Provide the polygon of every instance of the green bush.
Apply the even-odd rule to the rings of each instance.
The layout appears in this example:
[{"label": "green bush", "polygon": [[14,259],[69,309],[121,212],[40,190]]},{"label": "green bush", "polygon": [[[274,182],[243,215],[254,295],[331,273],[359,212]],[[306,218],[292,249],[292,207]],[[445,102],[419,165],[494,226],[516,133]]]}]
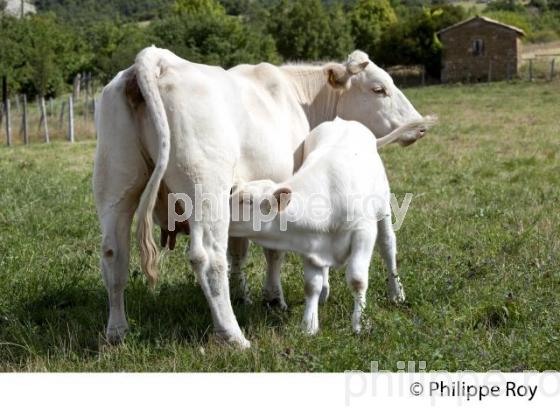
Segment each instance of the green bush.
[{"label": "green bush", "polygon": [[318,0],[299,1],[293,0],[282,0],[278,5],[272,8],[270,20],[268,26],[268,30],[275,39],[277,48],[282,57],[287,60],[313,60],[338,59],[345,58],[353,47],[353,43],[348,20],[339,5],[335,5],[328,9]]},{"label": "green bush", "polygon": [[276,52],[274,42],[271,36],[247,25],[239,18],[227,15],[221,7],[216,7],[211,13],[207,10],[179,9],[172,15],[160,21],[155,22],[148,28],[155,45],[169,49],[184,58],[201,63],[219,65],[227,68],[242,63],[254,63],[264,61],[275,63],[279,60]]}]

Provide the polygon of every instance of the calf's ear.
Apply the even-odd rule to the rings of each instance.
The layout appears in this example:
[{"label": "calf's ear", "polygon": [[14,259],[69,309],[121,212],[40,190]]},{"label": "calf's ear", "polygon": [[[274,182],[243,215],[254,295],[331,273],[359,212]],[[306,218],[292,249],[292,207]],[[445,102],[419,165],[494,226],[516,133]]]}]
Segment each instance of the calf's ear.
[{"label": "calf's ear", "polygon": [[276,190],[273,195],[277,201],[278,211],[281,212],[287,207],[291,200],[292,190],[288,187],[281,187]]},{"label": "calf's ear", "polygon": [[355,75],[359,73],[365,69],[369,63],[369,61],[360,62],[360,63],[352,61],[348,63],[347,68],[348,72],[352,75]]},{"label": "calf's ear", "polygon": [[355,75],[359,73],[365,69],[368,65],[370,61],[368,54],[360,50],[356,50],[348,55],[348,58],[346,63],[346,67],[350,75]]}]

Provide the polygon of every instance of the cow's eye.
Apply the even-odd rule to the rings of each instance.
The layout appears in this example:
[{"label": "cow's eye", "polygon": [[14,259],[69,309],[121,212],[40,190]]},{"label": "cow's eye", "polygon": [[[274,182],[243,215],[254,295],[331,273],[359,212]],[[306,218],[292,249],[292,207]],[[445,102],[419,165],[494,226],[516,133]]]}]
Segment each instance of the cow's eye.
[{"label": "cow's eye", "polygon": [[372,88],[372,91],[377,94],[385,96],[388,95],[387,92],[387,90],[382,86],[376,86]]}]

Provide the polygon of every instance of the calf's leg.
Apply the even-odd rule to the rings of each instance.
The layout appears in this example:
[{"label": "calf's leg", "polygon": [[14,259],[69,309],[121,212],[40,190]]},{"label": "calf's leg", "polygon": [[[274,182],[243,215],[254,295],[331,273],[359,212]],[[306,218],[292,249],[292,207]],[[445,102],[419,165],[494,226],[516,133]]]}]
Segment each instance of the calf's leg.
[{"label": "calf's leg", "polygon": [[319,301],[323,305],[327,300],[329,296],[330,292],[329,277],[329,267],[323,267],[323,281],[322,288]]},{"label": "calf's leg", "polygon": [[368,284],[368,273],[371,257],[374,249],[376,233],[377,229],[375,228],[371,231],[358,231],[353,234],[351,246],[351,253],[346,271],[346,277],[347,283],[354,297],[354,305],[352,317],[352,328],[358,334],[361,330],[361,316],[366,304],[366,295]]},{"label": "calf's leg", "polygon": [[317,333],[319,329],[318,304],[323,282],[323,271],[321,267],[318,267],[306,258],[304,260],[304,279],[305,307],[302,328],[304,332],[310,335],[313,335]]},{"label": "calf's leg", "polygon": [[397,271],[396,254],[396,237],[392,225],[390,216],[388,216],[378,222],[379,235],[377,242],[382,258],[388,270],[388,280],[389,296],[392,302],[397,303],[401,303],[405,301],[405,294],[404,289]]}]

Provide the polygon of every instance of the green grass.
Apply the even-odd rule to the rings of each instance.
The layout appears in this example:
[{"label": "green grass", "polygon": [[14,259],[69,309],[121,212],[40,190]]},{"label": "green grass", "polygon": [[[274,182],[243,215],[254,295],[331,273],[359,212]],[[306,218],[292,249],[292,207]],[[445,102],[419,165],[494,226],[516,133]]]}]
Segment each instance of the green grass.
[{"label": "green grass", "polygon": [[[167,253],[162,261],[162,280],[154,293],[147,289],[145,278],[140,274],[136,247],[131,265],[131,277],[126,296],[131,331],[122,347],[107,346],[102,339],[108,310],[98,265],[99,232],[91,192],[93,141],[0,148],[0,371],[342,371],[348,369],[369,370],[371,361],[378,361],[380,369],[396,370],[398,360],[426,360],[428,370],[502,370],[506,371],[560,369],[560,245],[558,204],[560,200],[560,132],[558,83],[533,84],[523,82],[468,86],[439,86],[407,90],[407,94],[422,113],[438,113],[441,122],[424,140],[408,148],[389,146],[382,153],[393,189],[400,201],[408,191],[415,195],[402,229],[397,234],[399,245],[399,266],[409,301],[402,307],[392,306],[387,299],[385,272],[377,254],[371,266],[366,329],[360,336],[352,335],[350,321],[352,301],[341,271],[334,271],[331,280],[331,296],[326,306],[320,307],[321,333],[315,337],[304,336],[299,329],[304,304],[302,268],[298,258],[290,254],[282,272],[289,312],[270,311],[257,302],[252,306],[235,306],[237,318],[254,347],[242,353],[225,347],[212,339],[208,308],[182,250]],[[253,246],[247,270],[253,295],[258,300],[264,268],[264,256]],[[179,249],[187,243],[182,236]]]}]

